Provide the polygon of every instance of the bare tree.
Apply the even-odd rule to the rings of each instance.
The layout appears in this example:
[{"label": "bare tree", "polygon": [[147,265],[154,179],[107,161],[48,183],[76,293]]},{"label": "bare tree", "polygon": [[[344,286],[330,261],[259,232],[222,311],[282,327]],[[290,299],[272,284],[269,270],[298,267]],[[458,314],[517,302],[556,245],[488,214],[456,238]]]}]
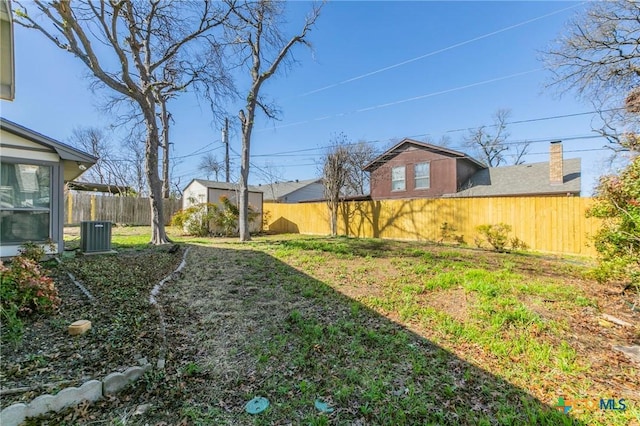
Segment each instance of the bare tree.
[{"label": "bare tree", "polygon": [[221,4],[208,1],[194,2],[166,1],[134,2],[130,0],[114,1],[77,0],[73,2],[34,0],[28,4],[33,5],[40,11],[40,16],[31,15],[23,4],[15,1],[19,8],[15,10],[16,24],[39,31],[58,47],[75,55],[85,64],[99,84],[109,88],[134,105],[142,116],[146,131],[145,166],[151,209],[151,244],[161,244],[169,242],[164,226],[164,214],[162,204],[162,183],[158,174],[158,151],[160,144],[160,129],[157,122],[158,94],[184,90],[197,80],[197,72],[189,73],[209,63],[211,53],[218,44],[212,31],[226,20],[229,9]]},{"label": "bare tree", "polygon": [[125,147],[125,155],[115,153],[113,149],[113,143],[102,129],[94,127],[78,127],[73,130],[72,135],[69,139],[70,144],[83,150],[99,158],[96,164],[83,174],[81,179],[85,181],[109,185],[113,185],[115,190],[122,195],[122,187],[134,187],[133,182],[132,163],[128,158],[135,154]]},{"label": "bare tree", "polygon": [[478,159],[484,162],[490,167],[497,167],[501,165],[512,164],[523,164],[525,155],[529,152],[530,142],[524,142],[514,143],[508,142],[509,134],[507,127],[511,111],[506,109],[499,109],[493,115],[493,125],[483,126],[470,130],[468,135],[464,140],[464,145],[471,150]]},{"label": "bare tree", "polygon": [[213,153],[208,153],[202,157],[198,167],[199,170],[205,173],[208,180],[212,173],[216,182],[219,178],[219,174],[224,172],[225,168],[225,164],[217,159],[217,158]]},{"label": "bare tree", "polygon": [[494,123],[492,126],[483,126],[470,130],[469,134],[464,141],[467,147],[474,151],[475,154],[490,167],[496,167],[505,161],[505,152],[509,149],[505,143],[509,135],[506,129],[506,123],[510,114],[509,110],[499,110],[493,115]]},{"label": "bare tree", "polygon": [[364,195],[369,193],[370,187],[370,174],[362,168],[376,157],[376,152],[372,145],[364,141],[356,142],[358,143],[345,145],[348,155],[347,164],[348,174],[343,191],[345,195]]},{"label": "bare tree", "polygon": [[248,207],[248,186],[251,138],[257,109],[260,109],[268,118],[276,118],[276,112],[273,105],[269,105],[259,94],[264,83],[275,74],[281,64],[285,63],[293,47],[298,44],[309,45],[307,36],[319,15],[320,7],[314,7],[306,20],[300,33],[287,40],[280,31],[284,24],[284,3],[265,0],[257,1],[246,1],[236,5],[232,9],[233,20],[229,23],[228,28],[233,43],[237,50],[242,65],[248,68],[251,82],[245,98],[246,102],[244,108],[240,110],[239,117],[241,125],[242,143],[240,172],[239,223],[241,241],[250,241]]},{"label": "bare tree", "polygon": [[127,154],[126,162],[128,163],[131,176],[129,185],[133,187],[139,197],[140,196],[147,195],[147,188],[145,168],[145,140],[144,131],[135,128],[122,143],[122,147]]},{"label": "bare tree", "polygon": [[640,108],[640,3],[633,0],[615,0],[604,2],[590,2],[585,12],[576,16],[568,25],[565,31],[547,51],[544,57],[546,67],[554,74],[550,85],[558,88],[561,93],[574,92],[592,104],[599,110],[603,124],[595,130],[607,138],[615,151],[634,149],[631,143],[635,138],[628,136],[640,133],[640,125],[638,115]]},{"label": "bare tree", "polygon": [[267,162],[264,166],[258,169],[259,174],[262,175],[263,179],[266,183],[268,193],[267,194],[271,200],[277,200],[276,187],[275,185],[285,180],[284,175],[285,177],[284,169],[278,167],[273,164],[273,162]]},{"label": "bare tree", "polygon": [[338,229],[338,212],[340,201],[344,194],[345,187],[349,176],[349,151],[347,146],[348,142],[345,135],[341,134],[334,136],[331,146],[328,148],[323,160],[322,174],[324,187],[324,194],[330,214],[330,227],[331,235],[337,235]]}]

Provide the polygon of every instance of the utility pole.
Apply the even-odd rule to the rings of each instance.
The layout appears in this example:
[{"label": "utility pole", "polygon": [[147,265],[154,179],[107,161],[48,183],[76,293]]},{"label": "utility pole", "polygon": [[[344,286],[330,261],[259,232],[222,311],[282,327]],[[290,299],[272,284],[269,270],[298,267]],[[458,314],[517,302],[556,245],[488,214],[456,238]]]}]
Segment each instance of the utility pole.
[{"label": "utility pole", "polygon": [[225,125],[222,132],[222,140],[225,145],[225,170],[226,182],[229,183],[230,181],[230,170],[229,149],[228,126],[228,118],[225,118]]}]

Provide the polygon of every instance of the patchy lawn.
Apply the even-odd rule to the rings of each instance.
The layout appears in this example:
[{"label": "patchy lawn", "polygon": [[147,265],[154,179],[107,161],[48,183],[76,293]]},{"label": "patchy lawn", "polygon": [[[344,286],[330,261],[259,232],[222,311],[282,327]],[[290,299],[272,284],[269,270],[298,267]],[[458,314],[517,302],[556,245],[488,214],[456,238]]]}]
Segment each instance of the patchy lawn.
[{"label": "patchy lawn", "polygon": [[[128,391],[112,398],[37,421],[52,424],[243,424],[640,424],[640,369],[610,346],[640,344],[640,315],[630,309],[633,295],[620,293],[620,289],[603,287],[583,276],[586,269],[578,263],[523,254],[502,254],[411,242],[289,236],[273,236],[242,244],[230,240],[194,239],[182,279],[167,284],[160,297],[167,323],[169,350],[166,370],[153,370]],[[107,354],[121,350],[105,350],[112,328],[123,326],[118,348],[130,347],[123,359],[130,359],[140,353],[155,363],[157,322],[148,304],[148,292],[165,270],[143,269],[135,286],[140,292],[117,299],[121,324],[103,308],[86,345]],[[145,238],[137,228],[115,228],[114,242],[129,248],[120,255],[78,258],[64,264],[66,269],[94,271],[80,278],[90,291],[102,281],[93,262],[115,262],[122,266],[104,275],[113,277],[156,261],[145,257],[159,254],[157,249],[144,248]],[[590,410],[588,401],[625,398],[626,411]],[[244,412],[244,404],[255,396],[267,397],[272,405],[264,412],[253,416]],[[561,395],[574,402],[570,417],[553,408]],[[611,314],[636,326],[622,327],[602,320],[601,313]],[[129,286],[117,278],[109,287],[116,296]],[[324,414],[314,407],[316,399],[334,409]],[[165,267],[177,265],[180,255],[174,255]],[[2,380],[7,372],[3,348]],[[141,325],[131,319],[142,317]]]}]

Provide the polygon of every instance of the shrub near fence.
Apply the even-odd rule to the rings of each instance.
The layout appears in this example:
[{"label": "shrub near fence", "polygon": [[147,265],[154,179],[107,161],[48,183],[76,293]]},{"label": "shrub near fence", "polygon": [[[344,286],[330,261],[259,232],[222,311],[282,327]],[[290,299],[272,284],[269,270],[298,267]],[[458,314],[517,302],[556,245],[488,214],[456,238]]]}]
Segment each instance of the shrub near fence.
[{"label": "shrub near fence", "polygon": [[[150,203],[149,198],[118,196],[104,196],[87,193],[74,193],[68,192],[65,197],[65,225],[78,224],[83,221],[95,220],[110,221],[114,223],[138,226],[149,226],[151,215]],[[165,220],[165,225],[169,225],[171,217],[174,213],[181,209],[182,203],[180,199],[163,199],[163,205]]]},{"label": "shrub near fence", "polygon": [[[463,236],[465,244],[473,246],[480,225],[504,223],[513,227],[509,237],[518,237],[532,250],[556,253],[596,256],[596,252],[591,244],[588,236],[596,233],[601,223],[599,219],[585,217],[585,211],[592,203],[592,199],[576,197],[498,197],[494,198],[426,199],[342,202],[338,220],[340,234],[361,237],[437,241],[441,239],[441,229],[444,222],[456,229],[455,234]],[[329,214],[326,203],[281,204],[265,203],[264,210],[269,213],[268,230],[272,232],[326,235],[330,233]]]}]

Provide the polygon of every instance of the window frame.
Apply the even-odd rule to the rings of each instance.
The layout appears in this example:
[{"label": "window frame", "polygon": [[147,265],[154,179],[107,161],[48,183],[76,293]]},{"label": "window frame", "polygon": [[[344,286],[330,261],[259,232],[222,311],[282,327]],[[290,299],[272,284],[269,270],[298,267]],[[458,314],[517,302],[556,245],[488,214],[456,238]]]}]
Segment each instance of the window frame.
[{"label": "window frame", "polygon": [[[406,168],[405,164],[400,166],[392,166],[391,169],[391,191],[394,192],[406,191]],[[398,179],[394,179],[394,170],[400,170],[398,169],[402,169],[402,180]],[[402,182],[402,188],[394,188],[394,182]]]},{"label": "window frame", "polygon": [[[414,166],[414,189],[422,190],[425,189],[430,189],[430,174],[431,170],[430,165],[430,161],[425,161],[427,162],[416,163]],[[418,170],[418,166],[424,166],[422,165],[426,165],[428,170],[427,169],[427,174],[425,175],[418,176],[417,172]],[[428,183],[426,186],[418,186],[418,181],[421,180],[425,180],[423,179],[427,179]]]},{"label": "window frame", "polygon": [[[59,219],[58,207],[60,202],[57,198],[58,192],[56,186],[61,177],[60,163],[35,159],[12,157],[2,157],[0,160],[1,164],[22,165],[49,167],[49,203],[48,207],[37,206],[29,207],[3,207],[0,203],[0,212],[48,212],[48,234],[44,239],[31,241],[37,243],[43,243],[49,240],[56,241],[57,237],[55,232],[56,224]],[[6,241],[3,237],[0,242],[0,246],[17,246],[22,244],[26,241]]]}]

